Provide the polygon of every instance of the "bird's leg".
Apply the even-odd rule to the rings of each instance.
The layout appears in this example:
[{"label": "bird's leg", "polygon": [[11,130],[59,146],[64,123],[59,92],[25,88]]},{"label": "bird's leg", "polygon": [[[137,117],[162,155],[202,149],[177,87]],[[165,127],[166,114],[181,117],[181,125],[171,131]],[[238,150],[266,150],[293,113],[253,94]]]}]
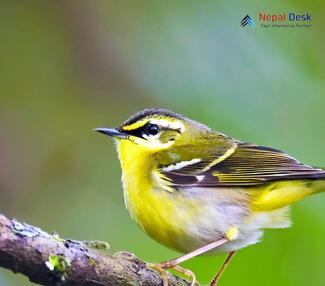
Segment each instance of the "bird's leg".
[{"label": "bird's leg", "polygon": [[148,267],[152,268],[159,271],[162,276],[164,284],[164,286],[168,286],[168,280],[166,285],[166,272],[162,270],[171,269],[173,269],[179,272],[191,277],[192,279],[192,286],[196,284],[196,279],[194,273],[189,270],[183,268],[177,265],[192,258],[207,252],[222,245],[229,241],[229,239],[228,238],[224,238],[214,242],[213,242],[207,245],[197,249],[189,253],[174,259],[169,260],[162,262],[158,264],[148,264]]},{"label": "bird's leg", "polygon": [[189,253],[174,259],[168,260],[161,263],[162,267],[166,269],[171,268],[176,265],[177,265],[194,257],[198,256],[211,250],[224,244],[229,241],[226,237],[215,242],[213,242],[207,245],[197,249]]},{"label": "bird's leg", "polygon": [[221,276],[231,261],[234,255],[235,255],[235,251],[233,251],[229,253],[226,259],[219,270],[211,281],[209,285],[210,286],[216,286]]}]

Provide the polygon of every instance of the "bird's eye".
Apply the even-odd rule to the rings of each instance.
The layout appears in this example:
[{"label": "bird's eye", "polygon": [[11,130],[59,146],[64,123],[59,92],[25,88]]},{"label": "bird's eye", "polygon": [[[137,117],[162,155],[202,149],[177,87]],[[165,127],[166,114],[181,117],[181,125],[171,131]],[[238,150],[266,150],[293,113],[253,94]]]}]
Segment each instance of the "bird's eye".
[{"label": "bird's eye", "polygon": [[158,134],[159,130],[159,127],[155,124],[148,124],[147,129],[146,127],[147,131],[146,129],[148,135],[154,135]]}]

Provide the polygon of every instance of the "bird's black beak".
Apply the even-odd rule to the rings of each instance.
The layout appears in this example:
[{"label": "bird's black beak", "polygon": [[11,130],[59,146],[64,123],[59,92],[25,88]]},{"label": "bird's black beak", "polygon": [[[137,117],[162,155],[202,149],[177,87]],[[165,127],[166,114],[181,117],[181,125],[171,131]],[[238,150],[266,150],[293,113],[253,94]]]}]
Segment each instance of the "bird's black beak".
[{"label": "bird's black beak", "polygon": [[121,132],[120,131],[116,129],[106,128],[95,128],[93,130],[103,134],[107,135],[111,137],[123,139],[127,139],[128,138],[128,134]]}]

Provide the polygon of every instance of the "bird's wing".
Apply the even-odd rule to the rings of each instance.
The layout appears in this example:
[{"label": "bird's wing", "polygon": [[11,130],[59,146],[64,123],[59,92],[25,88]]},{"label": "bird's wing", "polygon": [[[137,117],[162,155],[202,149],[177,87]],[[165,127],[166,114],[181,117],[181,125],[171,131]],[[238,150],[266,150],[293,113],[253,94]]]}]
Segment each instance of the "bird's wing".
[{"label": "bird's wing", "polygon": [[267,182],[283,180],[300,179],[325,179],[325,170],[319,169],[305,165],[283,152],[272,148],[245,143],[239,143],[233,154],[221,161],[217,161],[216,164],[203,160],[190,162],[183,167],[163,166],[160,170],[172,186],[223,187],[244,187],[261,185]]}]

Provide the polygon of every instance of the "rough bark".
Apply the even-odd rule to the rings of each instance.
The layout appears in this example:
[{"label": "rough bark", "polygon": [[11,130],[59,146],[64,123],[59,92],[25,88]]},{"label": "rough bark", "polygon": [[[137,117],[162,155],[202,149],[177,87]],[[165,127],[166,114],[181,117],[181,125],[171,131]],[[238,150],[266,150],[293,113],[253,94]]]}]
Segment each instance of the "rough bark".
[{"label": "rough bark", "polygon": [[[109,255],[107,249],[101,250],[98,248],[107,248],[105,243],[95,242],[86,242],[60,238],[56,233],[49,234],[36,227],[22,223],[14,219],[9,219],[0,213],[0,266],[22,274],[28,277],[30,281],[43,285],[60,285],[64,286],[71,285],[75,286],[132,285],[143,285],[150,286],[163,284],[160,275],[155,271],[147,268],[146,263],[142,261],[132,254],[124,251],[114,255]],[[173,275],[169,273],[169,286],[191,285],[189,282]]]}]

